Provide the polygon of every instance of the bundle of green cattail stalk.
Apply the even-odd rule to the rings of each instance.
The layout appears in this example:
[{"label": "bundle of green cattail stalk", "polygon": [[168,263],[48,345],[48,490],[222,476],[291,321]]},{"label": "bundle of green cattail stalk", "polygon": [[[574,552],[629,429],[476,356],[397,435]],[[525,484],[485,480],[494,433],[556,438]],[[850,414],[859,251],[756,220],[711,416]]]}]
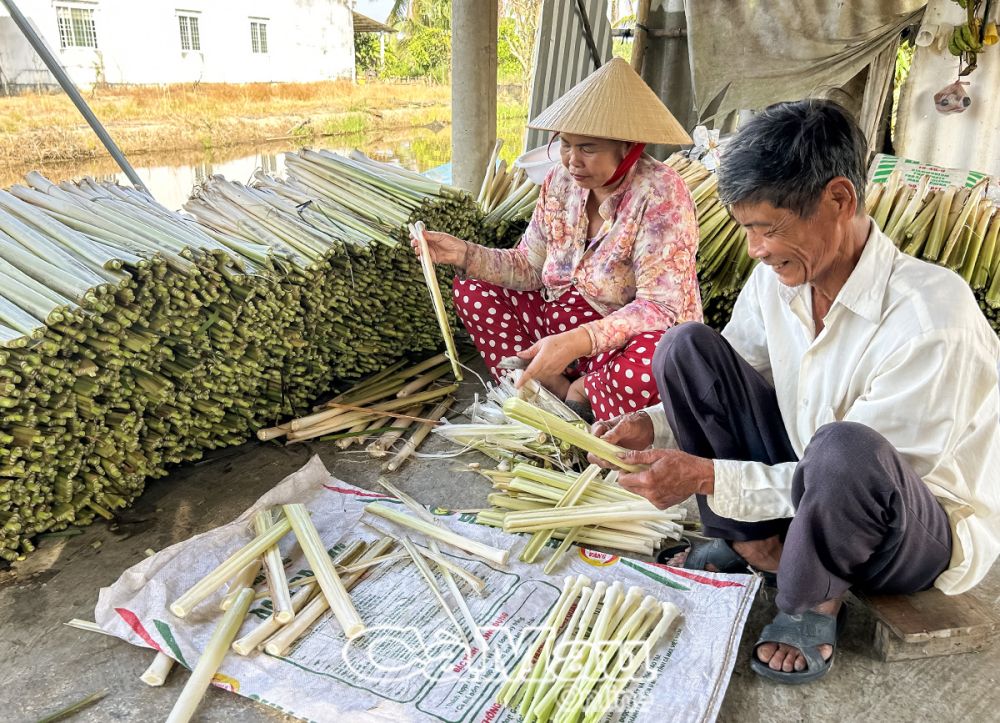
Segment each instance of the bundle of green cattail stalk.
[{"label": "bundle of green cattail stalk", "polygon": [[998,310],[1000,304],[1000,256],[997,243],[1000,236],[1000,216],[997,212],[997,203],[986,196],[986,180],[969,187],[929,188],[929,177],[925,176],[914,186],[904,182],[899,172],[893,172],[885,183],[872,184],[867,191],[866,209],[894,243],[905,253],[949,268],[960,274],[974,292],[980,307],[996,331],[1000,333]]},{"label": "bundle of green cattail stalk", "polygon": [[[442,337],[418,263],[407,242],[406,223],[414,221],[489,244],[497,242],[472,197],[412,173],[365,158],[305,150],[289,156],[287,180],[259,175],[251,186],[213,178],[197,189],[184,214],[167,210],[139,191],[91,180],[53,184],[35,172],[0,198],[0,559],[12,560],[32,550],[37,535],[111,516],[141,493],[147,479],[164,475],[168,465],[198,459],[207,450],[242,443],[260,427],[306,413],[321,394],[395,363],[403,354],[435,351]],[[441,294],[450,312],[451,292]]]},{"label": "bundle of green cattail stalk", "polygon": [[488,163],[477,201],[484,215],[484,223],[495,229],[496,236],[503,238],[513,233],[519,235],[523,230],[525,223],[532,215],[539,193],[540,187],[528,178],[521,167],[511,171],[505,160],[498,158],[504,141],[498,138]]}]

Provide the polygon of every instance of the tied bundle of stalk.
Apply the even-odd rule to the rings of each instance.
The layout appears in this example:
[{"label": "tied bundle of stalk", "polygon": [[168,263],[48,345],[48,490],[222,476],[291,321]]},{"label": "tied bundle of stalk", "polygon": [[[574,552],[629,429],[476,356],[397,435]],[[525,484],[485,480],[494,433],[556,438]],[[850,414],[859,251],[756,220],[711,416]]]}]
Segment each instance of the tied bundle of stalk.
[{"label": "tied bundle of stalk", "polygon": [[[108,518],[142,491],[146,478],[164,475],[167,464],[198,458],[204,450],[240,442],[254,413],[248,399],[265,396],[267,379],[253,373],[239,374],[241,363],[252,369],[262,354],[284,355],[250,327],[240,334],[225,312],[256,289],[267,290],[272,282],[253,276],[254,262],[186,218],[158,206],[142,193],[90,180],[56,185],[32,172],[24,185],[0,194],[0,273],[3,277],[0,324],[14,323],[21,336],[0,345],[0,418],[0,557],[9,560],[32,550],[33,535],[91,521],[97,515]],[[258,313],[275,310],[280,320],[284,296],[279,290],[246,313],[251,324]]]},{"label": "tied bundle of stalk", "polygon": [[257,432],[258,438],[264,441],[284,437],[289,445],[311,439],[339,440],[338,444],[345,449],[355,443],[374,438],[366,449],[373,457],[384,457],[396,442],[406,433],[411,433],[400,450],[386,465],[387,471],[395,471],[418,446],[439,421],[454,401],[453,395],[459,384],[446,378],[453,367],[446,354],[439,354],[412,365],[402,360],[365,379],[317,407],[311,414]]},{"label": "tied bundle of stalk", "polygon": [[543,568],[548,575],[555,570],[561,558],[573,543],[593,545],[652,556],[662,545],[665,539],[680,539],[685,510],[679,507],[660,510],[640,496],[622,488],[616,482],[618,472],[609,472],[602,480],[599,468],[595,465],[581,473],[561,472],[522,463],[509,470],[480,470],[498,491],[489,495],[490,509],[477,513],[477,522],[512,532],[527,532],[533,534],[519,557],[523,562],[534,563],[543,549],[554,538],[562,541]]},{"label": "tied bundle of stalk", "polygon": [[371,159],[304,151],[288,167],[299,176],[284,181],[260,175],[252,187],[212,178],[199,188],[187,208],[194,216],[170,211],[138,191],[92,180],[54,184],[35,173],[0,197],[0,559],[13,560],[33,550],[33,537],[112,516],[141,493],[147,479],[165,475],[168,465],[199,459],[207,450],[239,444],[267,422],[294,415],[314,402],[317,390],[335,388],[391,365],[405,351],[416,353],[438,350],[441,340],[415,256],[404,241],[406,223],[421,217],[443,230],[476,239],[482,216],[472,197]]},{"label": "tied bundle of stalk", "polygon": [[498,139],[487,165],[477,202],[484,215],[483,223],[488,227],[492,227],[500,245],[507,246],[512,245],[509,241],[522,232],[533,211],[538,198],[540,187],[528,178],[522,169],[518,168],[511,172],[506,162],[498,157],[504,140]]},{"label": "tied bundle of stalk", "polygon": [[980,307],[995,330],[1000,334],[1000,283],[998,241],[1000,234],[1000,214],[995,203],[985,195],[986,179],[970,187],[929,188],[930,178],[924,175],[916,185],[907,184],[898,172],[894,172],[884,183],[871,184],[866,195],[866,209],[888,236],[904,253],[950,268],[960,274],[973,291]]},{"label": "tied bundle of stalk", "polygon": [[566,577],[562,592],[535,638],[526,648],[497,694],[497,702],[517,712],[526,721],[600,721],[631,684],[639,670],[651,661],[657,644],[668,636],[681,612],[674,604],[660,601],[637,586],[624,590],[621,582],[592,584],[588,577]]},{"label": "tied bundle of stalk", "polygon": [[735,300],[757,262],[746,253],[746,231],[733,219],[718,197],[716,175],[699,162],[691,160],[676,152],[664,161],[682,176],[689,189],[696,206],[701,239],[697,256],[697,271],[700,284],[705,322],[717,330],[723,328],[731,316]]}]

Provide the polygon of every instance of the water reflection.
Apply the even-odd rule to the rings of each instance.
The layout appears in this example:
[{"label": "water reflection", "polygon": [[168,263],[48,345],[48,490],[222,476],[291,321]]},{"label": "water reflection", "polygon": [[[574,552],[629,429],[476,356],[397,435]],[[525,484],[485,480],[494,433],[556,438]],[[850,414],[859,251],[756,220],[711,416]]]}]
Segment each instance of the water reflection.
[{"label": "water reflection", "polygon": [[[257,169],[280,176],[284,171],[284,153],[297,150],[304,145],[346,153],[356,148],[378,160],[395,162],[420,173],[450,161],[450,126],[438,125],[434,127],[421,127],[380,134],[349,134],[306,142],[290,140],[203,151],[188,151],[152,154],[132,154],[129,159],[140,178],[158,201],[172,209],[179,209],[189,197],[193,188],[211,176],[218,174],[235,181],[249,182]],[[75,163],[44,165],[36,168],[10,167],[0,170],[0,189],[22,182],[24,175],[31,170],[37,170],[54,182],[90,176],[102,180],[116,180],[125,185],[129,182],[110,158],[88,160]],[[505,142],[503,156],[509,163],[521,151],[525,118],[503,120],[498,127],[498,134]]]}]

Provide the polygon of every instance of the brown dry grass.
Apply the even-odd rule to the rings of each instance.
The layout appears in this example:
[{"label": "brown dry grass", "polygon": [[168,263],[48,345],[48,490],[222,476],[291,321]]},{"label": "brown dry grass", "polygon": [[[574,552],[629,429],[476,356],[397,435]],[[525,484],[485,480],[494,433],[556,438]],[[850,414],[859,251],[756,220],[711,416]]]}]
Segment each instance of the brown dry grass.
[{"label": "brown dry grass", "polygon": [[[237,85],[207,84],[95,89],[85,95],[89,105],[127,155],[155,151],[205,150],[282,138],[306,141],[347,133],[374,132],[450,121],[450,89],[446,86],[415,84],[356,84],[340,81],[304,84],[259,84]],[[0,98],[0,166],[21,168],[37,163],[95,158],[107,154],[64,93],[52,93]]]}]

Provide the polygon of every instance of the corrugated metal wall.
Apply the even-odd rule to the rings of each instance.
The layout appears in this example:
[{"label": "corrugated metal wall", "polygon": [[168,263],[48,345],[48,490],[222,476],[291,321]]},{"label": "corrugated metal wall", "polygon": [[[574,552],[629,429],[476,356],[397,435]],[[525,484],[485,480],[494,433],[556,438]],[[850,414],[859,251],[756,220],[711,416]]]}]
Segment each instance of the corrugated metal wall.
[{"label": "corrugated metal wall", "polygon": [[[584,35],[584,31],[576,0],[543,0],[536,39],[535,62],[529,108],[529,119],[533,118],[564,93],[596,69]],[[612,57],[611,27],[608,18],[607,0],[584,0],[583,4],[586,10],[596,46],[604,63]],[[537,147],[548,141],[548,132],[530,129],[526,135],[525,150]]]}]

